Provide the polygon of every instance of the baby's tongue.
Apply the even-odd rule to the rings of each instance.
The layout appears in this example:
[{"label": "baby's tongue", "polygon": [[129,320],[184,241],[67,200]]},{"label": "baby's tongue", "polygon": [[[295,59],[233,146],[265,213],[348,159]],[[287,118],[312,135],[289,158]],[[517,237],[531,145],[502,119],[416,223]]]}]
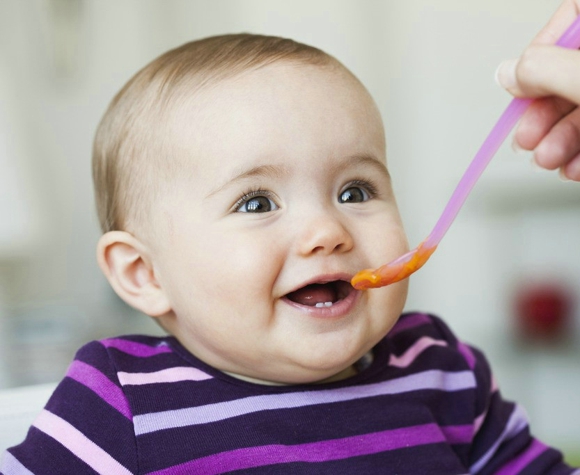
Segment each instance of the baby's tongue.
[{"label": "baby's tongue", "polygon": [[291,293],[287,296],[290,300],[303,305],[314,306],[318,303],[333,302],[337,300],[336,292],[333,286],[329,284],[313,284],[304,287],[296,291]]}]

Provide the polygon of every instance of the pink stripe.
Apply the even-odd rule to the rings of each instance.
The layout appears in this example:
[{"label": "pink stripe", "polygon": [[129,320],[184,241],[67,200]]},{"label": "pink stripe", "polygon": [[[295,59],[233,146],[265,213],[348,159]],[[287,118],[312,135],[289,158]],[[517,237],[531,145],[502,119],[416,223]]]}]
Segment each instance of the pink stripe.
[{"label": "pink stripe", "polygon": [[441,426],[440,428],[449,444],[466,444],[471,442],[473,438],[474,433],[474,429],[472,425],[461,425],[457,426]]},{"label": "pink stripe", "polygon": [[472,370],[474,369],[476,364],[476,360],[475,356],[472,351],[471,348],[464,343],[459,341],[458,345],[458,349],[464,358],[470,369]]},{"label": "pink stripe", "polygon": [[124,416],[131,420],[132,414],[127,400],[122,390],[97,369],[90,365],[81,361],[74,361],[70,366],[67,372],[66,376],[78,382],[91,390],[107,403],[118,411]]},{"label": "pink stripe", "polygon": [[100,341],[106,348],[114,348],[127,354],[134,356],[146,358],[160,354],[172,352],[171,348],[165,345],[155,346],[155,347],[140,343],[122,339],[108,339]]},{"label": "pink stripe", "polygon": [[525,451],[516,458],[511,461],[496,472],[496,475],[511,475],[517,473],[519,473],[534,460],[547,450],[548,447],[534,439]]},{"label": "pink stripe", "polygon": [[487,414],[487,409],[485,409],[483,413],[474,420],[474,434],[477,434],[486,418]]},{"label": "pink stripe", "polygon": [[[474,435],[478,433],[480,429],[484,422],[487,415],[488,409],[486,408],[483,413],[479,416],[475,418],[474,423]],[[497,382],[494,376],[492,375],[490,394],[491,396],[498,389],[497,384]]]},{"label": "pink stripe", "polygon": [[434,424],[418,426],[360,435],[339,439],[296,445],[273,445],[245,448],[216,454],[162,470],[154,473],[158,475],[170,475],[200,473],[208,475],[284,463],[299,462],[308,462],[312,463],[339,460],[421,445],[446,442],[438,426]]},{"label": "pink stripe", "polygon": [[418,340],[403,354],[401,356],[391,355],[389,362],[389,365],[401,368],[408,367],[423,351],[432,346],[440,346],[444,347],[447,346],[447,342],[440,340],[436,340],[430,337],[423,337]]},{"label": "pink stripe", "polygon": [[427,314],[421,314],[417,313],[405,317],[397,322],[393,328],[389,331],[389,336],[393,336],[403,331],[418,327],[424,325],[433,323],[431,319]]},{"label": "pink stripe", "polygon": [[118,462],[110,455],[88,438],[72,425],[66,421],[44,409],[37,418],[33,425],[40,430],[60,443],[81,460],[99,473],[122,475],[126,474],[130,475],[130,471]]},{"label": "pink stripe", "polygon": [[490,393],[492,393],[492,394],[497,391],[499,387],[496,379],[494,375],[492,375],[492,380],[491,384]]},{"label": "pink stripe", "polygon": [[201,381],[213,378],[199,369],[187,367],[176,367],[155,372],[147,373],[134,373],[118,372],[118,378],[123,386],[130,385],[140,385],[162,383],[167,383],[183,381]]}]

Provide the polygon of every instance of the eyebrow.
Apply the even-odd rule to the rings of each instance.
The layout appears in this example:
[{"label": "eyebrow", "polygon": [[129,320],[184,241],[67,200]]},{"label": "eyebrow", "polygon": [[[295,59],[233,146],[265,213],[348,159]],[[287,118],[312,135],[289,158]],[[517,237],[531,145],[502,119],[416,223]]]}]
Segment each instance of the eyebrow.
[{"label": "eyebrow", "polygon": [[270,165],[259,165],[238,173],[214,190],[209,193],[206,198],[216,194],[235,183],[249,179],[258,177],[265,178],[282,178],[288,174],[288,170],[286,167],[282,167]]},{"label": "eyebrow", "polygon": [[390,174],[385,163],[372,155],[362,154],[357,155],[348,156],[334,164],[331,168],[331,172],[337,172],[347,167],[370,166],[383,175],[390,179]]},{"label": "eyebrow", "polygon": [[[221,185],[209,193],[206,198],[215,195],[233,184],[253,178],[283,178],[289,174],[289,170],[286,166],[260,165],[238,173]],[[329,169],[329,173],[334,174],[348,167],[366,166],[370,166],[389,179],[390,175],[384,162],[371,155],[362,154],[347,156],[333,164]]]}]

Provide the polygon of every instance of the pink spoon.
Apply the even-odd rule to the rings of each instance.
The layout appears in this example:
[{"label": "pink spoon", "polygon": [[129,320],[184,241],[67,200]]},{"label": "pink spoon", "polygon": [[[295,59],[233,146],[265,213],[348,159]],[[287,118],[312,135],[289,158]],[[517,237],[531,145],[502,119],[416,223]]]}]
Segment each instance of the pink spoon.
[{"label": "pink spoon", "polygon": [[[365,289],[382,287],[403,280],[422,267],[435,250],[454,220],[474,185],[501,145],[533,100],[527,99],[515,98],[510,103],[493,128],[479,150],[458,184],[436,225],[429,236],[414,249],[392,261],[376,269],[368,269],[360,271],[352,278],[351,283],[356,289]],[[555,44],[559,46],[574,49],[580,48],[580,15]]]}]

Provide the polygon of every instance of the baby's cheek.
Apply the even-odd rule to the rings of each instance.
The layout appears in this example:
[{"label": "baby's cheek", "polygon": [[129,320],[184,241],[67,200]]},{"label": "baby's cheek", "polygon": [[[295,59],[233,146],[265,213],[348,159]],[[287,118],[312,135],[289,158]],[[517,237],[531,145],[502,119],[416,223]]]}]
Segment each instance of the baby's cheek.
[{"label": "baby's cheek", "polygon": [[371,264],[376,267],[385,264],[407,252],[409,249],[407,238],[402,225],[392,220],[388,220],[379,227],[374,229],[372,252],[375,257],[378,261]]},{"label": "baby's cheek", "polygon": [[407,281],[402,281],[395,284],[380,288],[363,291],[368,295],[369,301],[368,306],[368,311],[371,318],[369,341],[376,343],[386,335],[395,324],[402,312],[406,301],[408,286]]},{"label": "baby's cheek", "polygon": [[409,280],[406,279],[387,286],[381,289],[376,289],[368,290],[371,292],[377,290],[383,290],[386,292],[385,301],[383,309],[384,312],[383,317],[385,321],[386,331],[390,330],[397,320],[402,312],[406,302],[409,284]]}]

